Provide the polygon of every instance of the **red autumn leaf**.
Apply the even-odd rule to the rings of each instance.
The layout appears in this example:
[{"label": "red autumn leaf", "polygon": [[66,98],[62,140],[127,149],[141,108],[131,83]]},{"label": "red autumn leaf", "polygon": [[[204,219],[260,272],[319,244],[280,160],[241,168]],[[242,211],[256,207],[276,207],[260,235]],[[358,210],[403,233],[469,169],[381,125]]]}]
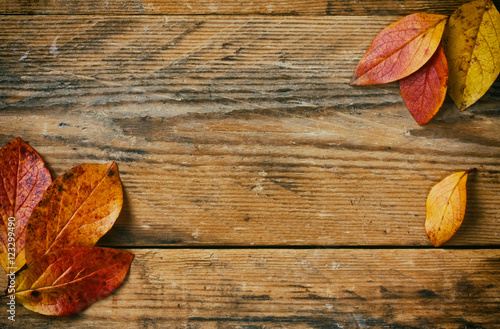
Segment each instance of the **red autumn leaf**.
[{"label": "red autumn leaf", "polygon": [[[19,270],[25,263],[25,230],[33,210],[42,197],[43,194],[51,182],[50,173],[40,155],[29,145],[20,138],[16,138],[3,147],[0,151],[0,212],[2,219],[0,226],[0,261],[5,270],[9,268],[15,271]],[[15,221],[9,220],[15,217]]]},{"label": "red autumn leaf", "polygon": [[361,59],[357,67],[351,85],[368,85],[381,84],[395,81],[406,77],[416,71],[426,63],[432,56],[439,45],[445,26],[447,17],[442,15],[420,13],[410,15],[391,25],[386,28],[376,37],[367,51]]},{"label": "red autumn leaf", "polygon": [[113,292],[123,281],[135,256],[128,251],[105,248],[93,247],[74,247],[66,249],[61,249],[44,255],[16,277],[15,298],[26,308],[45,315],[71,315],[79,312],[98,300],[104,298]]},{"label": "red autumn leaf", "polygon": [[27,227],[26,260],[28,266],[45,254],[61,248],[76,246],[82,246],[89,247],[94,245],[113,225],[121,210],[123,199],[123,193],[116,162],[105,165],[82,165],[75,167],[62,176],[58,178],[49,186],[42,199],[34,210]]},{"label": "red autumn leaf", "polygon": [[448,76],[448,67],[443,47],[440,45],[431,59],[422,67],[417,71],[409,76],[400,80],[400,88],[403,99],[408,109],[419,125],[425,124],[437,113],[443,102],[446,96]]}]

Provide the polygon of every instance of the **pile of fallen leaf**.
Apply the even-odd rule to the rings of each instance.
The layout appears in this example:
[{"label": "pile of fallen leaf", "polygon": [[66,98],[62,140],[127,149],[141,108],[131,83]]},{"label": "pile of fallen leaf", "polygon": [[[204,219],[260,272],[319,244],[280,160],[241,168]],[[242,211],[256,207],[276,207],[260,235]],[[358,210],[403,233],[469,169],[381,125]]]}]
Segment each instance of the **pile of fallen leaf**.
[{"label": "pile of fallen leaf", "polygon": [[447,16],[421,13],[410,15],[387,27],[376,37],[356,68],[351,85],[373,85],[399,81],[401,94],[406,105],[415,120],[421,125],[426,123],[436,114],[443,103],[447,92],[461,111],[473,104],[484,95],[495,81],[500,72],[500,15],[491,0],[478,0],[463,5],[454,12],[447,23]]},{"label": "pile of fallen leaf", "polygon": [[39,154],[30,146],[18,137],[0,150],[0,212],[2,219],[0,226],[0,262],[8,274],[9,281],[4,298],[14,299],[30,310],[47,315],[69,315],[81,311],[96,301],[109,295],[122,283],[128,271],[134,255],[127,251],[93,246],[113,225],[121,210],[123,202],[123,192],[116,162],[104,165],[82,165],[75,167],[52,182],[49,171]]}]

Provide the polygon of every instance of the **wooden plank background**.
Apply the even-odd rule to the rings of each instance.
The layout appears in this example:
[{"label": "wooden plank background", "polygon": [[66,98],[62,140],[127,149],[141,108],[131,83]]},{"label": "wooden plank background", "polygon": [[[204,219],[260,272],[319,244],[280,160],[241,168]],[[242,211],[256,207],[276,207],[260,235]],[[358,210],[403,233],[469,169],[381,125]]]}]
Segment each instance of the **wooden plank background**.
[{"label": "wooden plank background", "polygon": [[[450,15],[463,1],[249,1],[162,1],[158,0],[0,1],[0,145],[20,136],[38,150],[47,162],[55,178],[77,164],[118,161],[125,194],[124,208],[114,228],[98,244],[129,249],[137,255],[127,281],[115,294],[76,316],[60,318],[39,316],[18,306],[17,324],[37,328],[95,327],[242,328],[350,328],[354,327],[415,328],[492,328],[500,325],[500,156],[500,85],[497,81],[479,103],[460,113],[448,98],[436,118],[422,128],[416,124],[403,104],[397,83],[368,87],[349,87],[354,67],[379,31],[404,15],[419,11]],[[479,169],[469,179],[466,218],[458,233],[442,249],[431,249],[424,230],[426,196],[430,188],[449,173],[474,167]],[[0,325],[11,325],[2,315]]]},{"label": "wooden plank background", "polygon": [[289,16],[304,15],[350,15],[354,16],[363,15],[406,15],[421,11],[432,13],[450,14],[460,5],[470,1],[464,0],[423,0],[405,1],[383,0],[366,0],[360,1],[338,0],[331,1],[327,0],[254,0],[250,1],[212,0],[81,0],[45,0],[41,1],[23,0],[12,1],[8,0],[0,0],[0,13],[5,14],[93,14],[102,15],[128,14],[195,15],[206,15],[210,14],[229,15],[241,14],[256,15],[285,15]]},{"label": "wooden plank background", "polygon": [[[219,249],[207,250],[179,249],[175,250],[131,249],[136,256],[127,279],[116,293],[98,302],[82,313],[69,317],[48,317],[36,314],[20,307],[16,319],[16,327],[27,328],[116,328],[121,327],[146,328],[388,328],[493,328],[492,324],[498,324],[498,311],[500,251],[496,249],[472,250],[378,250],[356,249],[266,250],[262,249],[242,250]],[[1,276],[0,284],[5,284],[5,278]]]}]

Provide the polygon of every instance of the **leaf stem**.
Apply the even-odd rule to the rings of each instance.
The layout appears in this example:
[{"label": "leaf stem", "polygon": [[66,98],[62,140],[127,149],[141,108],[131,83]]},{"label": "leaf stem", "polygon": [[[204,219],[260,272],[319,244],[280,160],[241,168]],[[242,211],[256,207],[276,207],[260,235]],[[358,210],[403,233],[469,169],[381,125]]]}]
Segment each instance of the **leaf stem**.
[{"label": "leaf stem", "polygon": [[467,169],[466,174],[469,174],[477,171],[477,168],[473,168],[468,170]]}]

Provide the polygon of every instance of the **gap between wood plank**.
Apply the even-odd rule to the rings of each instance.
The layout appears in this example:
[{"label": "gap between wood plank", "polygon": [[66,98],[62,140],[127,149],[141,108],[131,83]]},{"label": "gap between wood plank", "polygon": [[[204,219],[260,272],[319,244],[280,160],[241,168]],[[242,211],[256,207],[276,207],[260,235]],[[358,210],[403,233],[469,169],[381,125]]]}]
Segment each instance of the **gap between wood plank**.
[{"label": "gap between wood plank", "polygon": [[441,249],[446,250],[480,250],[493,249],[495,250],[500,249],[500,245],[488,245],[482,246],[478,245],[466,246],[452,246],[436,248],[432,248],[432,246],[388,246],[390,245],[383,246],[303,246],[299,245],[291,246],[156,246],[99,246],[102,247],[110,247],[118,249],[145,249],[174,250],[182,249],[187,250],[189,249],[198,250],[256,250],[260,249],[267,250],[293,250],[291,249],[304,250],[327,249],[334,250],[332,249],[347,250],[351,249],[358,250],[392,250],[396,249],[407,250],[437,250]]}]

